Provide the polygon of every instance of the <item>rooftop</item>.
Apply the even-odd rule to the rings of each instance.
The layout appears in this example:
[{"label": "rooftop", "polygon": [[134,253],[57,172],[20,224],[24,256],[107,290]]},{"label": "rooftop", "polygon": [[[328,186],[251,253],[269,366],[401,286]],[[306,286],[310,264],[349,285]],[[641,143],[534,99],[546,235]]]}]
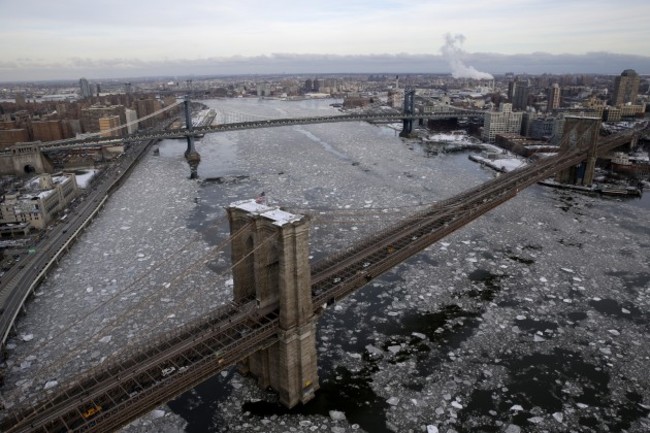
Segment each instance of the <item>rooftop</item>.
[{"label": "rooftop", "polygon": [[280,226],[299,221],[303,218],[303,215],[297,215],[282,210],[278,207],[272,207],[262,203],[257,203],[255,199],[248,199],[250,200],[236,201],[229,206],[243,210],[252,214],[256,214],[273,221],[273,224]]}]

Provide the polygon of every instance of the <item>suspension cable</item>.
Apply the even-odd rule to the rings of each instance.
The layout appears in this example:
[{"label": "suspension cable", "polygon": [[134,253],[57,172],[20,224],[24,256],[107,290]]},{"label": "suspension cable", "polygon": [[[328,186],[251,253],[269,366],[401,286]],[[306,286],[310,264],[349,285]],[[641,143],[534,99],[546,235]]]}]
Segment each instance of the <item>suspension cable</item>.
[{"label": "suspension cable", "polygon": [[[42,378],[46,372],[50,371],[53,367],[57,366],[70,359],[79,352],[84,347],[80,344],[69,352],[67,357],[61,358],[51,365],[42,367],[34,373],[34,380],[38,378]],[[277,237],[277,233],[268,237],[262,242],[236,262],[229,267],[217,275],[222,276],[231,271],[259,249]],[[138,346],[142,343],[142,339],[139,340],[129,341],[127,345],[108,355],[103,363],[122,356],[133,348]],[[177,282],[188,272],[199,265],[207,263],[209,259],[204,259],[196,262],[182,274],[178,273],[172,284]],[[229,238],[224,241],[221,245],[226,245],[230,240],[246,232],[252,223],[250,223],[244,226]],[[164,322],[159,320],[154,327],[148,330],[150,334],[161,326]],[[99,335],[95,335],[93,340],[98,340],[103,336],[102,332],[109,326],[107,325],[101,330]],[[145,300],[149,300],[155,293],[151,293]],[[144,300],[137,303],[136,305],[142,304]],[[150,340],[152,337],[142,337]],[[122,317],[126,314],[124,313],[118,317]],[[112,330],[116,327],[114,326],[108,330]],[[111,322],[116,322],[117,318]],[[33,409],[38,411],[38,408]],[[168,288],[173,285],[165,287]]]},{"label": "suspension cable", "polygon": [[[201,234],[197,234],[180,248],[167,257],[154,268],[149,269],[112,296],[106,301],[100,304],[59,332],[51,339],[44,343],[43,347],[47,347],[52,343],[59,340],[61,336],[68,332],[74,327],[81,324],[91,315],[114,302],[117,297],[121,295],[133,287],[150,274],[159,269],[170,260],[177,256],[177,253],[183,251],[190,245],[198,240]],[[147,296],[131,306],[100,329],[95,336],[104,336],[106,330],[113,330],[117,321],[148,300],[164,288],[170,288],[171,284],[168,286],[161,285]],[[197,263],[205,263],[204,258],[211,254],[215,255],[219,252],[223,250],[229,241],[242,234],[248,226],[244,226],[239,231],[232,235],[214,249],[201,257],[199,261],[184,269],[178,272],[173,280],[175,283],[178,279],[178,275],[186,272],[187,270],[195,267]],[[53,364],[45,365],[35,372],[35,376],[42,375],[63,362],[73,357],[80,350],[70,350],[67,357],[64,357]]]}]

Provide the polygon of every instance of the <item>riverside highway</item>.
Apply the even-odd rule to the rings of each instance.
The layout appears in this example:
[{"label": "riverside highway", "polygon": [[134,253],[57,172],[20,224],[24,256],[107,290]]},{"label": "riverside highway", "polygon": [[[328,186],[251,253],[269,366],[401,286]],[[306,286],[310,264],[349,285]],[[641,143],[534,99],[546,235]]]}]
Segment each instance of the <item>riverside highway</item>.
[{"label": "riverside highway", "polygon": [[[8,272],[9,278],[4,278],[4,283],[0,288],[0,328],[1,344],[3,349],[15,321],[30,294],[32,294],[51,269],[100,210],[114,189],[118,187],[123,179],[151,145],[158,140],[136,142],[127,148],[119,160],[104,168],[99,174],[97,178],[93,179],[86,192],[69,215],[65,222],[47,230],[45,235],[34,247],[36,252],[23,258],[19,263],[19,267]],[[5,358],[3,350],[0,359]]]}]

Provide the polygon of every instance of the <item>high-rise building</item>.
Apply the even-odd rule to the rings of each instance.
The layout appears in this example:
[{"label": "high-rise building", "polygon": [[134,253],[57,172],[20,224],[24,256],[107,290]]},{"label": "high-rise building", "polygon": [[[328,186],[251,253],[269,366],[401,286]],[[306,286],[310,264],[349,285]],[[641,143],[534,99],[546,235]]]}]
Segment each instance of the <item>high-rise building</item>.
[{"label": "high-rise building", "polygon": [[507,97],[508,95],[508,100],[509,100],[511,104],[514,98],[515,91],[515,87],[516,79],[512,81],[509,81],[508,84],[508,90]]},{"label": "high-rise building", "polygon": [[508,93],[508,98],[514,110],[525,110],[528,105],[529,91],[530,87],[529,80],[521,80],[517,76],[513,81],[509,82]]},{"label": "high-rise building", "polygon": [[547,111],[551,111],[556,109],[560,107],[560,102],[561,90],[558,83],[554,83],[549,89],[548,94],[547,101],[548,99],[547,106]]},{"label": "high-rise building", "polygon": [[613,106],[621,105],[629,102],[634,103],[637,99],[640,82],[640,78],[634,69],[627,69],[622,72],[620,76],[616,77],[614,85],[614,89],[610,103]]},{"label": "high-rise building", "polygon": [[82,132],[86,133],[93,132],[100,132],[99,121],[100,118],[114,115],[120,116],[120,124],[126,123],[125,107],[121,105],[114,106],[94,106],[82,109],[81,112],[80,120]]},{"label": "high-rise building", "polygon": [[524,85],[518,86],[515,94],[515,98],[513,102],[513,110],[519,110],[524,111],[528,106],[529,95],[530,91],[530,87],[526,84]]},{"label": "high-rise building", "polygon": [[395,90],[392,89],[388,91],[387,96],[387,104],[389,107],[400,108],[403,106],[403,101],[404,93],[403,91]]},{"label": "high-rise building", "polygon": [[121,132],[123,131],[120,129],[114,129],[121,125],[119,115],[112,115],[108,116],[98,118],[99,124],[99,129],[102,137],[118,137],[122,135]]},{"label": "high-rise building", "polygon": [[135,110],[129,109],[125,109],[126,120],[127,128],[127,132],[128,134],[132,134],[136,132],[139,128],[139,127],[138,123],[136,123],[138,116],[137,118],[137,113]]},{"label": "high-rise building", "polygon": [[552,116],[547,114],[543,115],[538,113],[526,112],[523,117],[528,116],[527,128],[524,135],[523,133],[524,127],[522,122],[522,135],[535,139],[539,139],[548,140],[549,144],[557,144],[561,138],[564,121],[564,117],[561,115]]},{"label": "high-rise building", "polygon": [[80,92],[81,98],[89,98],[92,96],[92,92],[88,80],[84,78],[79,79],[80,88]]},{"label": "high-rise building", "polygon": [[482,133],[482,140],[493,143],[497,134],[506,133],[520,133],[521,129],[523,114],[522,112],[516,113],[512,111],[512,104],[506,103],[500,104],[498,112],[489,112],[485,114],[484,126]]},{"label": "high-rise building", "polygon": [[[138,119],[142,119],[143,117],[148,116],[154,113],[162,108],[161,102],[156,99],[152,98],[147,98],[143,99],[135,100],[135,107],[137,114]],[[159,121],[159,116],[155,116],[144,120],[141,120],[139,124],[141,128],[147,128],[155,126]]]},{"label": "high-rise building", "polygon": [[49,121],[33,121],[32,124],[33,140],[38,141],[44,142],[58,140],[65,138],[61,120],[51,120]]},{"label": "high-rise building", "polygon": [[0,151],[15,144],[19,142],[25,142],[29,141],[29,132],[25,129],[8,129],[4,130],[0,130]]}]

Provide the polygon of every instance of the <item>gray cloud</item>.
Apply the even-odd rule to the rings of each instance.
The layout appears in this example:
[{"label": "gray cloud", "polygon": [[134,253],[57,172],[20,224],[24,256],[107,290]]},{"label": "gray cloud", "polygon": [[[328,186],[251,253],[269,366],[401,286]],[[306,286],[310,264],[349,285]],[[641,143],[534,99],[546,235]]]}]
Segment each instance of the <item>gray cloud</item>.
[{"label": "gray cloud", "polygon": [[[451,73],[450,66],[443,56],[423,54],[404,54],[335,55],[277,53],[268,55],[252,56],[213,57],[187,60],[181,59],[153,61],[125,58],[98,60],[86,58],[73,58],[50,63],[29,59],[6,62],[0,61],[0,81],[27,81],[61,79],[75,80],[82,76],[93,79],[150,76],[221,75],[245,74],[356,73]],[[565,54],[559,55],[540,53],[509,55],[489,53],[463,54],[463,61],[479,70],[495,74],[508,72],[537,74],[542,73],[586,73],[619,74],[623,69],[632,68],[641,74],[650,74],[650,57],[602,52],[594,52],[581,55]]]}]

